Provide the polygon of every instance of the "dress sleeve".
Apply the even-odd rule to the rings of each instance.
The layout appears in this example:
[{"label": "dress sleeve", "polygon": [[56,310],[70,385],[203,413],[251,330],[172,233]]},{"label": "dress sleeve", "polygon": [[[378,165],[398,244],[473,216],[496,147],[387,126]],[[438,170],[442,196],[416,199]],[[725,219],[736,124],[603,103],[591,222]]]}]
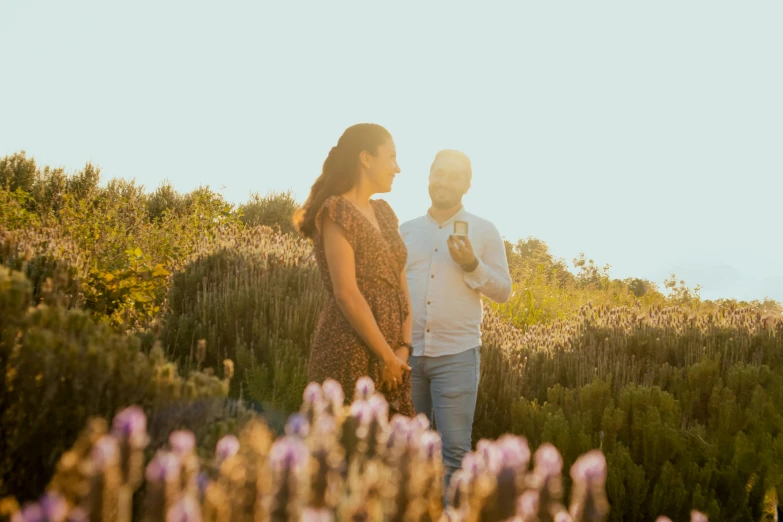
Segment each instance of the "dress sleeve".
[{"label": "dress sleeve", "polygon": [[332,196],[325,200],[316,215],[315,222],[316,229],[319,235],[322,234],[322,222],[325,215],[329,215],[330,218],[344,230],[347,239],[351,246],[355,249],[358,235],[358,225],[356,213],[349,207],[350,203],[338,196]]}]

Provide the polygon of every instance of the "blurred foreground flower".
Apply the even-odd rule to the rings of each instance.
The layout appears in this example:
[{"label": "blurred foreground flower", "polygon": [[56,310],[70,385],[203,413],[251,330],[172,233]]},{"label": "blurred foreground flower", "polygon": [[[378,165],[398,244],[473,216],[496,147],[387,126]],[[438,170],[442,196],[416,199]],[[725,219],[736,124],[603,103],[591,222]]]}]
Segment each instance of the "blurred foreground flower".
[{"label": "blurred foreground flower", "polygon": [[[238,436],[226,435],[216,443],[214,458],[203,462],[197,457],[195,434],[184,430],[171,432],[166,448],[158,448],[145,468],[141,453],[148,443],[145,414],[134,406],[117,413],[110,433],[102,419],[90,420],[74,447],[62,456],[55,479],[41,501],[21,507],[4,500],[0,505],[17,522],[132,521],[131,497],[145,479],[143,511],[134,518],[148,522],[273,522],[402,521],[457,522],[594,522],[606,520],[609,510],[605,489],[607,473],[606,459],[601,451],[593,450],[579,457],[570,469],[573,486],[568,510],[564,504],[562,481],[563,458],[553,445],[544,443],[532,454],[526,438],[507,434],[496,440],[482,439],[464,459],[444,493],[441,438],[423,414],[410,418],[396,414],[390,419],[385,397],[376,391],[370,378],[356,383],[356,401],[346,407],[342,390],[337,382],[311,383],[304,392],[300,411],[288,417],[284,435],[275,439],[267,426],[258,419],[251,421]],[[703,514],[693,510],[691,522],[707,522]]]}]

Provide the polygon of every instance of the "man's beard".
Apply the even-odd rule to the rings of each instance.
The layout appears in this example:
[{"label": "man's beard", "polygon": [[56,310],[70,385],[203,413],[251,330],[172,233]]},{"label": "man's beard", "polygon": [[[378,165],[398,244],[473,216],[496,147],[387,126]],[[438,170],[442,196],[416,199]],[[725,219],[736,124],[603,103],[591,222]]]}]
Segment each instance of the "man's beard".
[{"label": "man's beard", "polygon": [[446,210],[454,208],[462,204],[462,195],[456,194],[450,196],[445,198],[437,198],[434,194],[435,190],[433,187],[429,187],[429,193],[432,203],[433,207],[442,210]]}]

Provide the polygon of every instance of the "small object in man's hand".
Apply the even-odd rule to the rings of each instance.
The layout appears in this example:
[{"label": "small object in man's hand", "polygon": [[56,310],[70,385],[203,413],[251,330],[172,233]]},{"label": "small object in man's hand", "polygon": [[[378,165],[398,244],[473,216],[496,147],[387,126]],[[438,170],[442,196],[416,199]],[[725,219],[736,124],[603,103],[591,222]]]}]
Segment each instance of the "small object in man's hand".
[{"label": "small object in man's hand", "polygon": [[454,235],[459,237],[463,237],[468,235],[468,223],[464,221],[454,221]]}]

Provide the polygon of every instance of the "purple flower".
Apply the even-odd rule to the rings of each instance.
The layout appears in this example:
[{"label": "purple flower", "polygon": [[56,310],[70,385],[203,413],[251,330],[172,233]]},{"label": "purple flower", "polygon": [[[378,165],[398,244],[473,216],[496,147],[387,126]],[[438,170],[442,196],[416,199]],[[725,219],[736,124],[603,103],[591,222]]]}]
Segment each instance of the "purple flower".
[{"label": "purple flower", "polygon": [[524,518],[531,518],[537,515],[539,507],[539,493],[535,490],[526,490],[519,498],[517,502],[517,513]]},{"label": "purple flower", "polygon": [[693,522],[708,522],[708,518],[707,518],[706,514],[696,510],[692,510],[690,514],[690,521]]},{"label": "purple flower", "polygon": [[392,434],[403,434],[410,430],[411,420],[406,416],[398,414],[394,414],[390,421],[389,427]]},{"label": "purple flower", "polygon": [[572,518],[568,512],[566,511],[560,511],[554,515],[554,522],[572,522]]},{"label": "purple flower", "polygon": [[309,404],[311,405],[321,401],[323,396],[321,386],[316,382],[310,382],[305,389],[303,395],[303,400],[305,404]]},{"label": "purple flower", "polygon": [[479,458],[474,452],[467,452],[463,458],[462,463],[462,469],[467,473],[469,477],[474,478],[478,476],[483,470],[483,467]]},{"label": "purple flower", "polygon": [[429,429],[431,424],[428,418],[423,413],[419,413],[413,418],[411,422],[411,426],[413,430],[419,432],[423,432]]},{"label": "purple flower", "polygon": [[491,473],[495,474],[499,471],[501,463],[501,454],[497,446],[487,439],[483,439],[477,442],[476,452],[479,457],[484,468]]},{"label": "purple flower", "polygon": [[370,377],[364,376],[357,380],[356,386],[355,390],[357,399],[362,400],[367,400],[375,391],[375,387],[374,382]]},{"label": "purple flower", "polygon": [[175,479],[179,474],[181,465],[180,461],[174,453],[159,450],[147,466],[145,475],[148,482],[166,482]]},{"label": "purple flower", "polygon": [[301,517],[301,522],[332,522],[334,519],[334,517],[330,510],[326,509],[316,509],[307,507],[302,510]]},{"label": "purple flower", "polygon": [[22,509],[22,510],[15,515],[13,522],[45,522],[45,517],[44,512],[40,505],[36,503],[27,503]]},{"label": "purple flower", "polygon": [[303,441],[301,439],[286,436],[274,442],[270,450],[269,458],[269,462],[274,470],[279,471],[286,469],[296,472],[302,470],[307,463],[309,452]]},{"label": "purple flower", "polygon": [[147,419],[143,410],[137,406],[131,406],[119,412],[114,418],[112,426],[112,434],[120,440],[125,441],[133,448],[138,449],[145,448],[148,442],[147,429]]},{"label": "purple flower", "polygon": [[435,458],[440,454],[442,447],[442,441],[440,436],[437,432],[427,431],[422,436],[420,444],[421,444],[421,455],[429,459]]},{"label": "purple flower", "polygon": [[385,424],[388,419],[388,404],[384,397],[376,394],[370,397],[368,404],[372,417],[381,424]]},{"label": "purple flower", "polygon": [[191,431],[185,430],[179,430],[171,433],[169,437],[169,444],[174,454],[181,458],[193,452],[195,448],[196,442],[195,436]]},{"label": "purple flower", "polygon": [[368,402],[364,400],[357,400],[352,403],[350,411],[351,416],[356,418],[361,425],[370,421],[372,414]]},{"label": "purple flower", "polygon": [[500,452],[502,466],[516,469],[521,468],[526,469],[529,463],[530,457],[530,451],[526,438],[508,434],[503,436],[496,442]]},{"label": "purple flower", "polygon": [[326,379],[322,386],[324,397],[336,407],[340,406],[344,403],[345,399],[344,393],[340,384],[336,380],[330,379]]},{"label": "purple flower", "polygon": [[607,471],[607,466],[605,457],[600,450],[593,450],[579,457],[571,467],[570,474],[574,481],[603,483],[606,479]]},{"label": "purple flower", "polygon": [[57,493],[50,492],[45,494],[44,494],[40,501],[40,505],[48,522],[61,522],[65,521],[68,511],[68,506],[66,500]]},{"label": "purple flower", "polygon": [[534,455],[535,467],[535,471],[543,477],[548,478],[559,475],[562,472],[563,462],[562,458],[555,446],[550,443],[543,443],[536,451]]},{"label": "purple flower", "polygon": [[671,522],[673,521],[669,518],[665,516],[660,516],[656,518],[655,522]]},{"label": "purple flower", "polygon": [[288,422],[285,423],[285,431],[286,435],[293,435],[297,437],[305,438],[310,431],[310,424],[305,416],[300,413],[295,413],[288,417]]},{"label": "purple flower", "polygon": [[104,435],[95,443],[91,451],[91,457],[96,466],[99,470],[104,470],[110,466],[117,465],[119,462],[119,445],[117,439],[110,435]]},{"label": "purple flower", "polygon": [[210,482],[209,476],[205,472],[200,472],[197,477],[197,486],[200,494],[204,494]]},{"label": "purple flower", "polygon": [[201,513],[201,509],[197,502],[190,496],[185,496],[169,509],[166,516],[166,522],[201,522],[202,518]]},{"label": "purple flower", "polygon": [[410,421],[408,417],[397,414],[395,414],[392,418],[389,425],[389,434],[387,442],[387,447],[399,446],[401,447],[406,445],[409,439],[409,435],[412,431]]},{"label": "purple flower", "polygon": [[228,458],[232,457],[237,454],[240,448],[240,444],[237,438],[233,435],[226,435],[219,440],[216,447],[216,458],[219,464]]},{"label": "purple flower", "polygon": [[451,477],[448,488],[456,491],[460,491],[464,488],[469,487],[471,483],[472,478],[468,471],[464,469],[457,469]]}]

